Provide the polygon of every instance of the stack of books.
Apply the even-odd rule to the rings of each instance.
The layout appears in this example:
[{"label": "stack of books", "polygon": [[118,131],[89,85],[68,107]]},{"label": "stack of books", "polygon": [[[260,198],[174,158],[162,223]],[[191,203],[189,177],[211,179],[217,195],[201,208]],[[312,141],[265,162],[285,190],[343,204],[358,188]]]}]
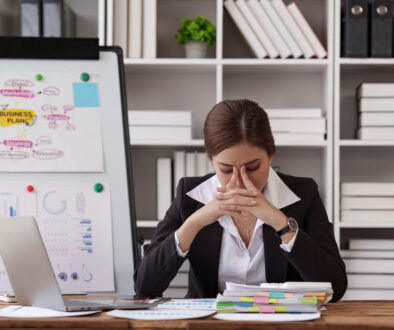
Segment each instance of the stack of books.
[{"label": "stack of books", "polygon": [[294,2],[286,6],[282,0],[225,0],[224,5],[228,12],[257,58],[287,58],[291,57],[296,58],[311,58],[315,57],[319,58],[323,58],[327,57],[327,53],[324,47],[307,21],[297,6]]},{"label": "stack of books", "polygon": [[342,250],[341,255],[346,265],[348,281],[348,288],[343,299],[352,300],[363,300],[392,299],[394,292],[394,239],[349,239],[349,250]]},{"label": "stack of books", "polygon": [[175,151],[173,155],[173,159],[169,157],[163,158],[158,158],[157,163],[157,219],[162,220],[172,201],[175,197],[176,189],[179,181],[182,177],[201,176],[214,172],[210,161],[205,153],[196,151],[192,152],[180,151]]},{"label": "stack of books", "polygon": [[331,283],[327,282],[296,282],[274,283],[263,283],[259,286],[232,283],[226,281],[226,288],[222,294],[218,294],[216,301],[216,306],[218,313],[223,312],[229,313],[234,312],[259,313],[316,313],[320,311],[323,305],[331,299],[333,294]]},{"label": "stack of books", "polygon": [[394,183],[376,183],[370,182],[366,183],[354,182],[348,182],[344,183],[341,183],[341,222],[366,222],[370,223],[383,222],[389,222],[394,223]]},{"label": "stack of books", "polygon": [[113,44],[120,46],[123,50],[124,57],[135,58],[156,58],[157,54],[157,0],[113,0],[113,11],[113,32]]},{"label": "stack of books", "polygon": [[364,140],[383,140],[394,139],[394,83],[363,83],[358,87],[357,92],[359,115],[359,126],[357,132],[357,138]]},{"label": "stack of books", "polygon": [[266,109],[269,118],[272,131],[274,136],[275,142],[288,141],[324,141],[326,130],[326,119],[322,117],[322,112],[320,108],[283,108],[281,109]]},{"label": "stack of books", "polygon": [[128,117],[131,142],[146,140],[156,140],[160,141],[164,140],[168,140],[172,141],[177,140],[192,140],[192,111],[170,110],[130,110],[128,113]]}]

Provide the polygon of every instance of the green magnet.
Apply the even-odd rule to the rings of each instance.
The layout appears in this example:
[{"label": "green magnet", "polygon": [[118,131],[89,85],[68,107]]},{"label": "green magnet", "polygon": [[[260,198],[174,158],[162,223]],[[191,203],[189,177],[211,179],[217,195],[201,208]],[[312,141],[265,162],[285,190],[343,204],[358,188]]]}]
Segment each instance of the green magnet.
[{"label": "green magnet", "polygon": [[43,76],[40,74],[36,74],[35,77],[36,80],[39,81],[43,80]]},{"label": "green magnet", "polygon": [[87,73],[85,72],[80,75],[80,79],[85,82],[89,81],[90,77],[91,76]]},{"label": "green magnet", "polygon": [[94,186],[94,190],[99,193],[100,192],[102,192],[104,188],[102,184],[100,183],[96,183]]}]

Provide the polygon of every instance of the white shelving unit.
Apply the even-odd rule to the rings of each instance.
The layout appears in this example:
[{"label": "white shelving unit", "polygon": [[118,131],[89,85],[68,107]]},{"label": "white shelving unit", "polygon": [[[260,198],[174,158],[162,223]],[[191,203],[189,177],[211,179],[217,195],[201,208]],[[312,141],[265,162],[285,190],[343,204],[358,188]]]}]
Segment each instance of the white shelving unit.
[{"label": "white shelving unit", "polygon": [[[394,58],[385,59],[371,58],[359,59],[341,57],[340,41],[341,31],[341,0],[335,0],[335,11],[334,38],[335,42],[334,69],[334,163],[333,171],[334,175],[334,226],[336,239],[341,249],[347,249],[349,238],[392,238],[394,234],[394,222],[371,220],[371,222],[341,222],[340,215],[340,182],[394,182],[394,171],[392,170],[394,162],[394,155],[393,151],[394,141],[370,141],[356,140],[355,131],[357,124],[357,114],[356,87],[363,82],[394,82]],[[380,295],[376,299],[385,297],[391,299],[394,290],[380,290]],[[374,298],[369,291],[360,289],[359,294],[370,299]]]}]

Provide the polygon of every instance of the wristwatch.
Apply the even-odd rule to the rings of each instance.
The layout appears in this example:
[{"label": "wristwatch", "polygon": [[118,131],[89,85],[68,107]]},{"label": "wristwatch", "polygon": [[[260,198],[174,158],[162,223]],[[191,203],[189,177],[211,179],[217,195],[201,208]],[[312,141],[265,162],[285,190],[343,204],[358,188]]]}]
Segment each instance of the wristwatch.
[{"label": "wristwatch", "polygon": [[289,217],[288,220],[288,222],[286,226],[280,230],[275,233],[280,237],[287,233],[291,231],[292,232],[296,232],[298,229],[298,224],[296,220],[292,217]]}]

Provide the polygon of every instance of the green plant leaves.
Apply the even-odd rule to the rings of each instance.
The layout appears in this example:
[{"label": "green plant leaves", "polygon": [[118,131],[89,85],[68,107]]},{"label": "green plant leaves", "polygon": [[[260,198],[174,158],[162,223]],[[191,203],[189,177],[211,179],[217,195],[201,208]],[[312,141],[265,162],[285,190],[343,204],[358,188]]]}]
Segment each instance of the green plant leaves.
[{"label": "green plant leaves", "polygon": [[180,24],[177,35],[175,36],[179,43],[182,44],[189,41],[200,41],[212,46],[216,41],[216,29],[209,20],[208,20],[202,15],[198,15],[193,19],[189,18],[189,17],[181,19]]}]

